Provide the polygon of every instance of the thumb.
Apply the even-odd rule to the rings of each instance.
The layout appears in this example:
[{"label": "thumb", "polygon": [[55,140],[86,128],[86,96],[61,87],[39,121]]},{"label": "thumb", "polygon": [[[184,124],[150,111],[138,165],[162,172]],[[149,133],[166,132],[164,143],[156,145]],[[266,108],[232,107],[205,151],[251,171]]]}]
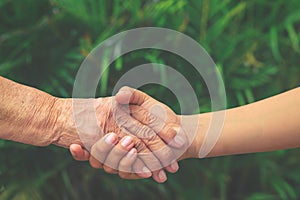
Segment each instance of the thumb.
[{"label": "thumb", "polygon": [[133,88],[127,87],[129,86],[123,86],[116,95],[116,101],[121,104],[130,104],[141,105],[147,101],[150,100],[154,100],[154,99],[150,97],[150,96],[143,92]]}]

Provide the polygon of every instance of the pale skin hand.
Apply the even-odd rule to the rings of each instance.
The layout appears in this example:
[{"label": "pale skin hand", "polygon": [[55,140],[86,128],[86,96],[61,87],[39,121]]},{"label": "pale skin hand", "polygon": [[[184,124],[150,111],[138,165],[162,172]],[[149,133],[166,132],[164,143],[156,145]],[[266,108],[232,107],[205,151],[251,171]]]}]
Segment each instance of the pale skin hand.
[{"label": "pale skin hand", "polygon": [[[94,144],[90,155],[97,153],[102,156],[101,160],[105,160],[105,163],[113,160],[117,162],[118,166],[119,176],[122,178],[130,179],[134,179],[141,178],[132,173],[123,173],[132,171],[132,167],[134,167],[134,164],[137,160],[137,150],[134,146],[134,142],[132,136],[125,136],[119,140],[117,135],[114,133],[109,133],[102,138]],[[91,156],[90,161],[91,165],[95,168],[100,168],[104,165]],[[101,152],[101,154],[98,153]]]},{"label": "pale skin hand", "polygon": [[[223,130],[222,128],[221,136],[217,143],[209,154],[208,157],[248,153],[257,152],[261,152],[300,147],[300,125],[299,121],[300,117],[300,88],[297,88],[270,98],[247,105],[227,110]],[[212,113],[205,113],[200,115],[180,116],[182,118],[188,119],[189,123],[184,125],[183,129],[187,132],[192,131],[196,126],[197,130],[196,136],[192,144],[181,158],[198,158],[200,149],[205,135],[209,127]],[[130,103],[142,106],[149,104],[156,104],[157,101],[143,93],[133,89],[126,87],[123,90],[135,93],[140,95],[132,95]],[[197,127],[195,124],[195,119],[199,119]],[[121,100],[118,100],[118,94],[117,99],[121,104]],[[140,96],[136,98],[132,97]]]},{"label": "pale skin hand", "polygon": [[[206,157],[212,157],[228,155],[270,151],[300,147],[300,125],[299,121],[300,117],[300,88],[297,88],[281,94],[261,101],[244,106],[232,109],[226,110],[226,117],[220,138],[212,150]],[[186,124],[183,128],[186,132],[191,131],[196,127],[197,131],[195,139],[187,150],[179,159],[192,158],[198,158],[200,149],[205,135],[209,127],[212,113],[205,113],[205,114],[185,116],[179,116],[187,119],[192,123]],[[123,95],[118,94],[116,97],[119,103],[129,103],[142,106],[144,105],[157,104],[158,102],[140,91],[126,87],[121,90]],[[200,119],[197,127],[194,119]],[[175,117],[173,113],[168,112],[171,118]],[[131,96],[130,100],[126,99],[126,95]],[[159,134],[163,138],[167,136]],[[84,152],[78,150],[78,154]],[[86,154],[85,160],[88,158],[88,154]],[[134,94],[132,96],[127,94]],[[142,120],[138,118],[136,120]]]},{"label": "pale skin hand", "polygon": [[[0,76],[0,95],[1,99],[0,104],[0,138],[38,146],[46,146],[52,144],[66,148],[73,144],[83,145],[77,133],[72,114],[72,99],[64,99],[56,98],[48,94],[33,88],[19,84],[4,78]],[[99,125],[103,130],[105,134],[113,131],[117,133],[119,138],[123,137],[130,132],[130,128],[137,129],[134,125],[142,127],[140,130],[151,132],[152,130],[133,119],[127,119],[129,128],[127,132],[123,133],[117,126],[114,121],[110,116],[110,106],[106,103],[112,100],[111,98],[93,99],[97,105]],[[142,152],[148,152],[147,161],[138,158],[134,165],[140,170],[135,170],[140,172],[147,166],[153,163],[160,163],[147,147],[137,137],[132,137],[138,150]],[[156,181],[161,182],[166,180],[164,170],[160,169],[153,172],[152,176]],[[164,168],[170,172],[176,172],[178,168],[177,162]],[[154,147],[164,145],[163,141],[156,137]],[[152,173],[147,172],[140,173],[134,177],[149,177]],[[106,170],[112,173],[116,173],[116,170],[106,167]],[[81,101],[92,101],[90,99]],[[82,156],[86,155],[86,151]],[[117,163],[109,163],[113,165]],[[137,107],[135,109],[142,109]],[[160,176],[162,173],[164,176]]]}]

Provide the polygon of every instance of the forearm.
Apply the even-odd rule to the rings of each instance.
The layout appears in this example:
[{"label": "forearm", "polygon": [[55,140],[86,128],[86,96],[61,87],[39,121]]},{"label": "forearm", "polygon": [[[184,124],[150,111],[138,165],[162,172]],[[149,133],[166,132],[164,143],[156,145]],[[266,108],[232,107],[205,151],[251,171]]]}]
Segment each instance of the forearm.
[{"label": "forearm", "polygon": [[[287,92],[249,105],[227,110],[224,125],[220,137],[208,157],[257,152],[261,152],[300,147],[300,125],[299,121],[300,117],[300,89],[298,88]],[[208,129],[211,118],[211,113],[200,114],[200,122],[197,131],[197,135],[194,142],[194,146],[192,153],[192,157],[197,157],[205,135]]]},{"label": "forearm", "polygon": [[38,146],[45,146],[57,142],[61,136],[61,128],[57,125],[63,122],[62,115],[63,109],[59,103],[57,103],[58,99],[48,94],[33,88],[16,83],[1,77],[0,78],[0,130],[0,138]]}]

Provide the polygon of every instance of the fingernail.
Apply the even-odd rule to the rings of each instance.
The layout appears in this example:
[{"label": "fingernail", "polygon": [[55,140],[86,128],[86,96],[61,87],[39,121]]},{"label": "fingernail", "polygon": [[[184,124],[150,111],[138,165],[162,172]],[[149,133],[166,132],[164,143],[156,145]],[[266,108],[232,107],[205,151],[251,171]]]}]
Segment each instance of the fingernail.
[{"label": "fingernail", "polygon": [[131,92],[122,90],[120,91],[115,95],[131,95]]},{"label": "fingernail", "polygon": [[113,144],[114,143],[116,139],[114,134],[110,134],[106,137],[105,142],[108,144]]},{"label": "fingernail", "polygon": [[175,171],[176,171],[180,168],[179,167],[177,162],[175,162],[171,164],[171,168]]},{"label": "fingernail", "polygon": [[135,153],[136,150],[135,149],[131,149],[126,156],[127,158],[131,158]]},{"label": "fingernail", "polygon": [[161,170],[158,175],[160,176],[158,177],[162,180],[160,181],[165,181],[167,178],[165,172],[162,170]]},{"label": "fingernail", "polygon": [[185,143],[184,139],[179,135],[176,135],[174,138],[175,143],[176,143],[181,146],[183,146]]},{"label": "fingernail", "polygon": [[125,147],[130,146],[128,145],[132,142],[132,138],[129,136],[125,136],[125,140],[124,138],[123,141],[121,143],[122,146]]}]

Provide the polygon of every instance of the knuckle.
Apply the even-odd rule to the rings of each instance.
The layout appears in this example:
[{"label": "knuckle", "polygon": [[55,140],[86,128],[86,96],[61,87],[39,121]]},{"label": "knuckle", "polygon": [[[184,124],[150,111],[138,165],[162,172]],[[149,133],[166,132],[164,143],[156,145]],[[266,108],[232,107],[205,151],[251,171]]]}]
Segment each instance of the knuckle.
[{"label": "knuckle", "polygon": [[161,137],[165,140],[169,140],[168,141],[172,139],[176,136],[177,132],[174,128],[170,126],[167,126],[159,133],[160,137]]},{"label": "knuckle", "polygon": [[94,146],[93,144],[91,151],[91,155],[99,157],[101,157],[107,153],[107,150],[103,148],[104,147],[96,144]]},{"label": "knuckle", "polygon": [[129,176],[131,176],[127,173],[123,172],[119,172],[119,177],[123,179],[129,179]]},{"label": "knuckle", "polygon": [[133,89],[128,86],[122,86],[119,91],[123,91],[123,90],[127,91],[131,91]]},{"label": "knuckle", "polygon": [[132,172],[132,168],[130,164],[129,166],[129,163],[120,163],[119,166],[119,173],[127,173]]},{"label": "knuckle", "polygon": [[146,146],[141,140],[137,140],[136,142],[135,140],[135,146],[134,146],[137,150],[137,152],[144,152],[146,150]]},{"label": "knuckle", "polygon": [[162,166],[160,162],[152,153],[148,152],[141,156],[141,158],[145,163],[150,171],[155,171],[162,168]]},{"label": "knuckle", "polygon": [[117,170],[111,168],[105,165],[104,164],[103,168],[106,173],[112,174],[116,174],[117,172]]},{"label": "knuckle", "polygon": [[118,110],[118,112],[117,110],[114,114],[114,118],[116,123],[119,127],[122,127],[126,125],[126,124],[130,122],[129,117],[129,115]]},{"label": "knuckle", "polygon": [[160,151],[161,149],[166,147],[166,144],[162,141],[160,137],[156,135],[154,135],[154,136],[146,140],[144,140],[148,147],[153,151]]},{"label": "knuckle", "polygon": [[131,119],[133,118],[129,119],[129,117],[128,117],[122,121],[118,121],[117,124],[120,129],[125,132],[129,132],[128,131],[134,134],[138,132],[139,125],[138,127],[137,124]]},{"label": "knuckle", "polygon": [[175,160],[176,160],[175,154],[173,152],[169,147],[166,147],[162,149],[158,156],[159,158],[159,159],[164,166],[166,166],[170,164]]},{"label": "knuckle", "polygon": [[93,160],[89,160],[89,162],[92,168],[100,169],[102,165],[99,161]]},{"label": "knuckle", "polygon": [[156,135],[154,131],[148,127],[146,126],[139,126],[137,129],[137,133],[139,138],[145,139],[149,139],[153,138],[154,135]]},{"label": "knuckle", "polygon": [[119,171],[125,171],[126,167],[127,169],[127,165],[124,161],[120,161],[119,166]]},{"label": "knuckle", "polygon": [[127,151],[123,149],[119,148],[121,147],[117,147],[113,149],[111,153],[114,157],[119,158],[121,156],[125,155]]},{"label": "knuckle", "polygon": [[147,125],[151,125],[151,124],[155,123],[156,119],[157,119],[154,115],[150,113],[146,113],[145,116],[146,120],[145,118],[145,121]]},{"label": "knuckle", "polygon": [[173,123],[178,125],[181,124],[181,121],[179,116],[174,113],[172,112],[174,111],[170,111],[173,113],[170,114],[171,118],[170,116],[170,121],[174,122]]},{"label": "knuckle", "polygon": [[156,121],[156,119],[155,115],[152,114],[147,111],[139,106],[133,106],[132,109],[132,114],[142,121],[143,123],[147,125],[151,124]]},{"label": "knuckle", "polygon": [[139,157],[133,165],[132,168],[132,172],[135,173],[141,173],[142,171],[142,167],[143,169],[144,164],[141,160]]}]

